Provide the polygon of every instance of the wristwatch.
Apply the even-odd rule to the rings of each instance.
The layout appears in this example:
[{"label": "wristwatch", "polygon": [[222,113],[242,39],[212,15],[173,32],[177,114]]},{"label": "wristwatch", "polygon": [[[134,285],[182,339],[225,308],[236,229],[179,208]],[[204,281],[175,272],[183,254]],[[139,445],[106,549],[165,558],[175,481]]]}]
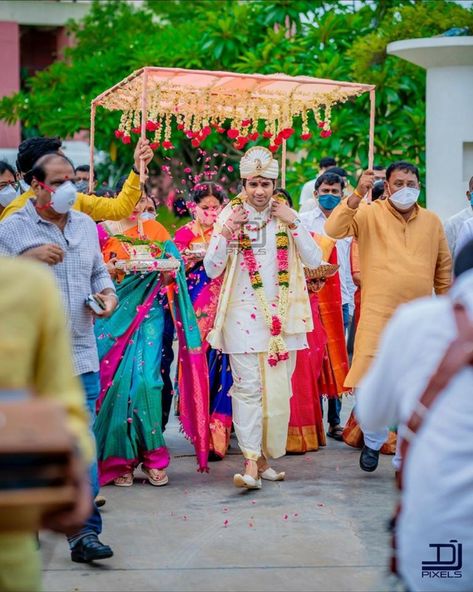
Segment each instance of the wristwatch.
[{"label": "wristwatch", "polygon": [[288,227],[290,230],[294,230],[298,228],[299,227],[301,223],[301,219],[297,217],[296,217],[293,223],[289,224]]}]

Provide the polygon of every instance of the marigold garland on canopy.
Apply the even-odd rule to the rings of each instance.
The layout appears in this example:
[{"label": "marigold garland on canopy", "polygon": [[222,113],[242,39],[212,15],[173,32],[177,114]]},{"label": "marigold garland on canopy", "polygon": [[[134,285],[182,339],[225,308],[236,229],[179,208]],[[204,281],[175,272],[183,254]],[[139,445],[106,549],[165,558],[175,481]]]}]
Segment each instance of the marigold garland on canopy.
[{"label": "marigold garland on canopy", "polygon": [[94,99],[91,105],[91,161],[93,153],[95,118],[96,107],[101,106],[109,110],[123,111],[119,127],[114,134],[125,143],[131,142],[131,133],[138,133],[144,138],[149,131],[152,135],[152,148],[160,146],[165,150],[173,148],[171,137],[173,128],[182,131],[196,148],[214,130],[218,133],[226,133],[234,142],[235,149],[243,149],[248,142],[257,140],[261,137],[269,140],[271,150],[276,151],[282,144],[283,150],[283,168],[285,163],[285,141],[294,134],[294,118],[301,118],[302,139],[311,139],[310,125],[312,117],[323,138],[331,134],[330,124],[332,107],[369,91],[371,100],[369,142],[369,165],[372,166],[374,127],[374,85],[361,84],[321,79],[304,76],[291,77],[283,74],[267,75],[152,67],[145,67],[135,72]]}]

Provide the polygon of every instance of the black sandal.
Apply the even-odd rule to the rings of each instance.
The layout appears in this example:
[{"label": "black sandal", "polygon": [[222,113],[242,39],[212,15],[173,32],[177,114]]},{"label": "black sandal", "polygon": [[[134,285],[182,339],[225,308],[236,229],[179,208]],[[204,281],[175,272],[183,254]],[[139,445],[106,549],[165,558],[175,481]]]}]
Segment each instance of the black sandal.
[{"label": "black sandal", "polygon": [[327,436],[334,439],[338,441],[343,441],[343,432],[344,430],[342,426],[338,425],[331,427],[327,432]]}]

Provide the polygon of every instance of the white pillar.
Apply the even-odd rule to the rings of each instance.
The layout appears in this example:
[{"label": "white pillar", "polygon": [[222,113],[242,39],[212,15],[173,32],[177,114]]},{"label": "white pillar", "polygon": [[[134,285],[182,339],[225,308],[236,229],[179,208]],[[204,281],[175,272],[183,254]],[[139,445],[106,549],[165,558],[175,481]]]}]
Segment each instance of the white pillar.
[{"label": "white pillar", "polygon": [[426,102],[426,191],[427,206],[445,219],[467,206],[465,193],[469,178],[473,176],[473,36],[463,37],[440,37],[406,40],[388,44],[387,52],[427,69]]}]

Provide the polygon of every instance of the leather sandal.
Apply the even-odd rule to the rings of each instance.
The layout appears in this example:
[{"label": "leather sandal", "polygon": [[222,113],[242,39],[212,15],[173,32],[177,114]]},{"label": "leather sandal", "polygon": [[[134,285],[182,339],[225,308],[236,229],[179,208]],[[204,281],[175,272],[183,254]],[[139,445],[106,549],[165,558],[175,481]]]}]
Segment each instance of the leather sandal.
[{"label": "leather sandal", "polygon": [[[143,471],[147,477],[150,484],[157,487],[166,485],[169,481],[169,479],[167,475],[164,470],[156,469],[147,469],[143,467],[142,468]],[[158,471],[163,474],[162,476],[157,479],[151,475],[151,471]]]},{"label": "leather sandal", "polygon": [[125,474],[120,476],[115,479],[114,480],[114,485],[120,487],[129,487],[133,485],[133,474],[131,473],[127,473]]},{"label": "leather sandal", "polygon": [[262,488],[261,478],[255,479],[251,475],[247,474],[242,475],[240,474],[235,474],[233,480],[235,486],[240,488],[244,488],[254,490]]}]

